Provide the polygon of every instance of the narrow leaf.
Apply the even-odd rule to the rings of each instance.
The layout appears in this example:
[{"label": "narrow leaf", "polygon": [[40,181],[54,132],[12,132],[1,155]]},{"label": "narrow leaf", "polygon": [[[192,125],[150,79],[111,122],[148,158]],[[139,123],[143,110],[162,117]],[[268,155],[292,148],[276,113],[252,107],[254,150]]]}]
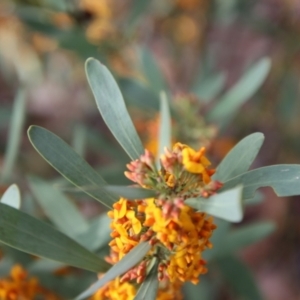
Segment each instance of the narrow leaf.
[{"label": "narrow leaf", "polygon": [[38,274],[42,272],[53,273],[58,269],[67,266],[64,264],[56,261],[43,259],[39,259],[34,261],[33,261],[27,269],[31,274]]},{"label": "narrow leaf", "polygon": [[238,185],[242,184],[244,188],[243,191],[243,200],[250,199],[254,197],[255,191],[259,188],[268,186],[272,187],[276,194],[281,197],[290,196],[300,195],[300,165],[283,164],[281,165],[276,165],[264,167],[249,171],[231,179],[226,182],[220,191],[225,191],[233,188]]},{"label": "narrow leaf", "polygon": [[77,208],[63,193],[56,189],[50,184],[42,180],[35,177],[30,177],[28,181],[31,189],[36,199],[42,208],[45,213],[49,218],[58,228],[60,230],[65,233],[69,236],[76,239],[75,237],[80,233],[88,229],[88,223]]},{"label": "narrow leaf", "polygon": [[0,240],[2,243],[27,253],[50,259],[80,268],[96,272],[105,272],[109,265],[103,260],[80,245],[73,240],[63,234],[47,224],[36,219],[20,211],[0,203],[0,232],[1,230]]},{"label": "narrow leaf", "polygon": [[103,178],[70,147],[64,141],[54,134],[44,128],[36,126],[31,126],[28,131],[29,138],[34,147],[45,160],[63,176],[72,183],[84,192],[102,203],[111,209],[113,203],[118,199],[100,188],[106,183]]},{"label": "narrow leaf", "polygon": [[251,67],[245,74],[220,100],[218,104],[214,107],[208,115],[208,119],[211,121],[219,122],[226,119],[227,121],[235,113],[237,109],[256,93],[265,80],[269,72],[271,65],[270,58],[263,58]]},{"label": "narrow leaf", "polygon": [[204,212],[216,217],[232,222],[238,222],[242,220],[243,214],[242,202],[241,199],[243,187],[239,186],[232,189],[222,193],[214,195],[208,198],[190,198],[185,201],[186,204],[192,207],[197,210]]},{"label": "narrow leaf", "polygon": [[122,186],[117,186],[109,185],[104,187],[104,189],[111,193],[120,196],[118,197],[123,197],[128,199],[132,199],[132,200],[149,198],[153,197],[157,195],[157,192],[153,190],[146,189],[138,187]]},{"label": "narrow leaf", "polygon": [[264,139],[264,135],[261,133],[253,133],[240,141],[226,156],[219,165],[213,178],[222,182],[224,182],[227,180],[247,171],[251,165],[258,153],[263,143]]},{"label": "narrow leaf", "polygon": [[156,300],[157,298],[157,293],[159,285],[158,277],[157,272],[157,263],[156,263],[151,270],[149,274],[138,290],[137,294],[134,298],[134,300]]},{"label": "narrow leaf", "polygon": [[159,153],[158,157],[160,157],[160,155],[164,153],[164,148],[166,147],[170,149],[171,145],[171,120],[169,106],[168,100],[165,92],[161,92],[160,95],[161,99],[160,114],[159,137],[159,149],[158,153]]},{"label": "narrow leaf", "polygon": [[124,102],[124,100],[118,86],[113,77],[107,68],[95,59],[89,58],[86,62],[86,74],[97,104],[97,106],[101,114],[103,119],[110,130],[120,144],[132,160],[137,159],[144,151],[143,146],[130,117]]},{"label": "narrow leaf", "polygon": [[73,140],[72,144],[75,151],[82,157],[86,156],[85,155],[86,145],[87,139],[86,128],[80,124],[75,126],[73,134]]},{"label": "narrow leaf", "polygon": [[244,299],[251,300],[264,300],[253,277],[250,271],[246,265],[235,256],[227,256],[217,261],[219,269],[225,279],[235,292]]},{"label": "narrow leaf", "polygon": [[1,201],[1,203],[8,205],[16,209],[19,209],[21,204],[21,198],[20,191],[17,185],[15,184],[11,185],[7,189],[2,196]]},{"label": "narrow leaf", "polygon": [[92,295],[100,288],[110,281],[123,274],[134,266],[143,259],[143,257],[147,254],[151,247],[148,242],[142,242],[136,246],[125,256],[116,264],[112,267],[111,267],[107,273],[89,288],[77,297],[76,300],[84,299]]},{"label": "narrow leaf", "polygon": [[1,181],[8,181],[11,177],[19,149],[25,117],[26,107],[26,96],[24,90],[20,89],[17,93],[16,97],[14,101],[12,114],[11,118],[9,131],[7,145],[5,152],[4,160],[1,175]]}]

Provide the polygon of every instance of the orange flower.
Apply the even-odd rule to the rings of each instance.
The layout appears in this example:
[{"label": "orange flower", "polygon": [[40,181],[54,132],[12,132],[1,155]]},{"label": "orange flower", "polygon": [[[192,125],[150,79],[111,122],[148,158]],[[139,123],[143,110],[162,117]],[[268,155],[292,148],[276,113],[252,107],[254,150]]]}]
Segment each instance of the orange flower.
[{"label": "orange flower", "polygon": [[110,282],[96,292],[90,299],[91,300],[133,300],[135,296],[136,292],[135,286],[127,282],[125,282],[121,283],[119,278],[116,278],[116,279]]},{"label": "orange flower", "polygon": [[[205,148],[201,148],[198,152],[183,144],[177,142],[171,150],[166,149],[165,154],[160,157],[162,168],[158,169],[155,163],[153,155],[147,150],[137,159],[127,165],[128,171],[124,173],[128,178],[145,188],[152,189],[157,192],[157,197],[133,201],[123,198],[114,204],[112,210],[107,213],[112,220],[111,225],[112,231],[111,235],[113,239],[110,243],[111,251],[107,261],[114,264],[121,260],[131,249],[143,241],[149,241],[151,248],[142,260],[124,274],[121,278],[107,286],[106,290],[111,293],[110,287],[123,290],[123,283],[130,282],[138,285],[144,281],[146,277],[153,259],[158,260],[157,277],[160,283],[158,295],[161,300],[175,299],[174,296],[184,282],[189,281],[195,284],[199,281],[198,276],[207,272],[206,263],[202,258],[202,252],[213,245],[208,241],[216,227],[213,223],[213,218],[184,204],[185,200],[191,197],[208,197],[221,187],[221,183],[211,180],[212,171],[206,168],[211,164],[205,156]],[[178,294],[176,299],[182,299]],[[125,290],[130,289],[127,284]]]},{"label": "orange flower", "polygon": [[147,205],[145,211],[146,219],[144,223],[146,226],[150,226],[152,230],[156,233],[156,237],[159,242],[169,250],[169,257],[165,256],[164,259],[170,262],[167,266],[166,272],[172,283],[179,279],[181,282],[190,281],[197,284],[199,275],[206,273],[205,263],[201,258],[201,253],[207,248],[211,248],[212,245],[209,241],[212,232],[216,227],[213,223],[213,219],[205,214],[206,213],[197,212],[193,209],[185,205],[180,210],[178,218],[174,217],[164,217],[163,211],[155,203],[155,198],[146,200]]},{"label": "orange flower", "polygon": [[39,297],[46,300],[59,300],[60,298],[44,288],[39,285],[37,278],[28,278],[27,272],[19,265],[15,265],[11,270],[9,278],[0,279],[0,300],[12,300],[16,299],[29,300],[35,299]]},{"label": "orange flower", "polygon": [[141,232],[142,227],[141,222],[137,217],[137,213],[139,206],[136,201],[130,201],[124,198],[120,198],[120,200],[113,205],[113,210],[108,212],[108,216],[112,218],[113,220],[111,224],[112,231],[111,235],[114,239],[109,243],[113,252],[113,253],[108,259],[107,257],[108,262],[114,263],[118,261],[134,247],[138,244],[139,239],[139,235]]},{"label": "orange flower", "polygon": [[[96,292],[89,300],[133,300],[137,293],[137,289],[135,285],[128,282],[120,282],[120,278],[116,278],[116,279],[107,284]],[[178,282],[176,284],[172,284],[169,282],[162,282],[160,285],[157,297],[157,300],[181,300],[182,296],[179,290],[181,286]]]},{"label": "orange flower", "polygon": [[210,176],[215,172],[212,170],[208,170],[207,167],[211,164],[209,160],[204,156],[205,152],[205,148],[203,147],[197,152],[193,149],[187,146],[186,145],[182,151],[182,162],[185,168],[188,172],[197,174],[201,174],[203,179],[204,183],[208,183],[211,181]]}]

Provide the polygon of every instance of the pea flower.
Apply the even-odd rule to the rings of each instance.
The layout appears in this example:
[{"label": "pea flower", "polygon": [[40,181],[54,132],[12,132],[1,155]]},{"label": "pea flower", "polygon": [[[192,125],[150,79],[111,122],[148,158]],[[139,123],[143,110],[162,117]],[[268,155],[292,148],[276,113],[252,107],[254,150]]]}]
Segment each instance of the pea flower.
[{"label": "pea flower", "polygon": [[14,265],[10,272],[10,276],[6,278],[0,278],[0,299],[5,300],[21,299],[28,300],[36,299],[55,300],[59,300],[60,298],[41,286],[36,278],[33,277],[29,278],[27,273],[25,269],[20,265]]},{"label": "pea flower", "polygon": [[158,259],[158,270],[157,277],[160,283],[160,289],[167,284],[171,288],[179,290],[182,284],[188,281],[197,284],[199,280],[199,275],[207,273],[206,263],[202,256],[202,252],[213,247],[209,239],[216,227],[212,218],[205,213],[196,211],[184,203],[186,199],[195,196],[202,195],[207,197],[217,191],[223,184],[212,181],[211,176],[215,170],[209,169],[210,163],[205,156],[205,148],[196,151],[188,146],[177,142],[171,150],[165,148],[165,153],[160,157],[161,169],[156,166],[154,156],[148,150],[138,159],[133,161],[127,165],[128,171],[124,172],[128,178],[142,187],[157,190],[158,197],[139,200],[130,200],[122,197],[113,205],[113,209],[107,213],[111,219],[112,239],[109,245],[111,249],[110,255],[106,259],[109,263],[114,264],[118,262],[136,246],[143,241],[148,241],[152,247],[143,260],[124,274],[98,291],[98,294],[109,293],[111,297],[106,299],[116,299],[110,294],[118,288],[120,292],[120,300],[125,290],[129,300],[132,289],[125,283],[132,283],[141,284],[146,278],[151,262],[154,258]]}]

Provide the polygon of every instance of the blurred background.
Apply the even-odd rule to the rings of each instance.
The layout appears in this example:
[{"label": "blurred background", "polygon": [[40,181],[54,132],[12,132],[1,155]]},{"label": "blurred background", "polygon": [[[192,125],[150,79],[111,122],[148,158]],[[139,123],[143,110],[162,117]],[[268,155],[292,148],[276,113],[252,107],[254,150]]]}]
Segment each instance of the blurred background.
[{"label": "blurred background", "polygon": [[[52,131],[68,142],[111,183],[123,184],[127,182],[122,173],[128,160],[107,129],[99,114],[85,77],[84,66],[85,59],[93,55],[109,68],[117,80],[135,124],[146,147],[155,153],[157,146],[159,91],[165,90],[171,103],[174,129],[174,140],[188,143],[196,148],[206,144],[208,148],[208,155],[216,166],[233,146],[243,137],[257,131],[265,134],[265,142],[255,163],[255,167],[281,163],[300,163],[300,104],[299,100],[300,72],[300,0],[159,0],[147,1],[135,0],[0,0],[0,145],[1,187],[2,193],[9,183],[18,182],[24,195],[27,191],[26,176],[30,174],[53,180],[58,175],[35,151],[28,141],[26,130],[32,124],[43,126]],[[263,201],[247,207],[243,225],[256,221],[269,220],[276,222],[276,230],[267,238],[238,252],[238,256],[251,270],[265,300],[299,299],[300,261],[300,205],[296,196],[290,199],[278,198],[271,189],[263,189],[260,195]],[[242,78],[251,67],[267,57],[271,59],[271,69],[258,90],[248,95],[246,84],[238,93],[246,95],[222,121],[210,112],[227,92]],[[249,299],[234,288],[228,288],[226,278],[216,283],[213,270],[208,277],[212,282],[209,286],[218,286],[214,293],[208,292],[208,299]],[[97,203],[82,198],[77,204],[86,216],[92,217],[101,210]],[[12,116],[15,112],[19,121],[19,137],[14,142],[10,139],[12,128]],[[34,208],[29,192],[23,203],[24,210],[41,214],[38,208]],[[7,163],[9,152],[12,156]]]}]

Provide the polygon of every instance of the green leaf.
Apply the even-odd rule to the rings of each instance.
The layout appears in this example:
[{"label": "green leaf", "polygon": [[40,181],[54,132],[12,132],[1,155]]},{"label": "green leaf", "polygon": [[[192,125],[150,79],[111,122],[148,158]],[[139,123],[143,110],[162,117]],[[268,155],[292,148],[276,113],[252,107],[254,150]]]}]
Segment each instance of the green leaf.
[{"label": "green leaf", "polygon": [[34,147],[45,160],[63,176],[85,193],[99,201],[111,209],[113,203],[118,199],[100,188],[106,183],[101,176],[86,163],[73,149],[57,136],[44,128],[36,126],[31,126],[28,131],[29,139]]},{"label": "green leaf", "polygon": [[27,269],[31,274],[38,274],[42,272],[53,273],[58,269],[59,269],[66,266],[66,265],[60,262],[54,261],[52,260],[41,259],[33,261]]},{"label": "green leaf", "polygon": [[166,147],[170,149],[171,147],[171,137],[172,139],[171,132],[171,120],[169,106],[168,100],[165,92],[161,92],[160,95],[161,99],[160,114],[159,137],[159,149],[158,153],[159,153],[158,157],[159,159],[160,155],[164,153],[164,148]]},{"label": "green leaf", "polygon": [[86,62],[86,74],[97,104],[97,106],[101,114],[103,119],[110,130],[120,144],[132,160],[138,159],[145,151],[126,108],[123,97],[115,80],[107,68],[95,59],[89,58]]},{"label": "green leaf", "polygon": [[193,87],[192,91],[199,97],[200,102],[208,103],[209,101],[213,99],[221,92],[225,85],[226,76],[222,73],[218,73],[220,74],[213,75],[207,78],[201,79],[201,81]]},{"label": "green leaf", "polygon": [[72,144],[75,151],[82,157],[86,156],[85,155],[87,136],[86,132],[86,128],[80,124],[79,124],[75,126],[73,134],[73,140]]},{"label": "green leaf", "polygon": [[281,197],[300,195],[300,165],[283,164],[281,165],[276,165],[259,168],[242,174],[227,181],[221,189],[220,192],[228,190],[242,184],[244,189],[243,190],[243,200],[250,199],[254,197],[255,191],[259,188],[268,186],[272,187],[276,194]]},{"label": "green leaf", "polygon": [[142,242],[136,246],[125,256],[117,263],[112,267],[109,270],[106,274],[90,287],[75,299],[78,300],[84,299],[92,295],[100,288],[110,281],[123,274],[140,262],[148,252],[152,248],[148,242]]},{"label": "green leaf", "polygon": [[261,133],[253,133],[240,141],[225,157],[217,168],[216,172],[213,177],[213,179],[223,182],[232,178],[238,175],[247,171],[251,165],[258,153],[263,143],[264,139],[264,135]]},{"label": "green leaf", "polygon": [[217,261],[219,269],[225,279],[228,283],[236,292],[239,295],[244,299],[249,300],[264,300],[260,292],[250,271],[246,265],[235,256],[227,256]]},{"label": "green leaf", "polygon": [[26,95],[24,90],[20,89],[17,93],[14,101],[13,108],[8,136],[7,146],[5,152],[4,160],[1,175],[1,181],[7,182],[11,178],[13,171],[14,166],[16,161],[19,149],[25,119],[26,107]]},{"label": "green leaf", "polygon": [[12,247],[27,253],[50,259],[80,268],[96,272],[105,272],[109,265],[103,260],[80,245],[70,238],[55,229],[49,225],[34,218],[20,211],[10,207],[4,204],[0,203],[0,241],[5,244]]},{"label": "green leaf", "polygon": [[159,285],[159,283],[157,275],[157,268],[158,264],[156,263],[152,268],[149,274],[138,290],[136,295],[133,300],[156,300],[157,298],[157,293]]},{"label": "green leaf", "polygon": [[76,240],[90,251],[94,251],[102,248],[106,246],[111,239],[110,235],[111,231],[110,226],[111,219],[105,214],[102,215],[98,217],[97,217],[90,222],[90,225],[86,231],[80,233],[76,236]]},{"label": "green leaf", "polygon": [[143,73],[147,80],[149,85],[152,89],[154,91],[158,94],[162,91],[167,89],[166,88],[164,78],[163,78],[161,70],[160,70],[158,65],[152,54],[149,50],[144,47],[140,49],[141,63]]},{"label": "green leaf", "polygon": [[271,62],[269,58],[263,58],[253,65],[233,87],[228,91],[224,95],[217,104],[210,112],[208,116],[209,121],[219,122],[230,119],[240,106],[245,103],[248,99],[252,97],[264,82],[269,72],[271,66]]},{"label": "green leaf", "polygon": [[21,198],[20,191],[17,185],[15,184],[11,185],[10,185],[6,191],[4,193],[1,198],[1,203],[8,205],[16,209],[20,209],[21,203]]},{"label": "green leaf", "polygon": [[36,199],[42,208],[45,213],[53,223],[57,226],[59,230],[63,232],[69,236],[75,239],[78,234],[88,229],[88,223],[77,208],[63,193],[56,189],[50,184],[42,180],[35,177],[30,177],[28,180],[31,189]]},{"label": "green leaf", "polygon": [[107,191],[120,197],[124,197],[125,198],[134,200],[139,199],[151,198],[157,195],[157,192],[153,190],[146,189],[138,187],[122,186],[117,186],[109,185],[104,187]]},{"label": "green leaf", "polygon": [[186,204],[192,207],[197,210],[201,211],[216,217],[232,222],[238,222],[242,220],[243,214],[243,210],[241,198],[242,194],[243,186],[237,186],[237,187],[222,193],[214,195],[208,198],[190,198],[185,201]]},{"label": "green leaf", "polygon": [[243,226],[237,229],[232,230],[226,237],[225,242],[222,246],[222,251],[219,252],[224,254],[232,252],[237,251],[247,246],[255,243],[261,240],[271,234],[276,228],[275,223],[270,221],[260,221],[262,222],[257,222],[253,224]]}]

